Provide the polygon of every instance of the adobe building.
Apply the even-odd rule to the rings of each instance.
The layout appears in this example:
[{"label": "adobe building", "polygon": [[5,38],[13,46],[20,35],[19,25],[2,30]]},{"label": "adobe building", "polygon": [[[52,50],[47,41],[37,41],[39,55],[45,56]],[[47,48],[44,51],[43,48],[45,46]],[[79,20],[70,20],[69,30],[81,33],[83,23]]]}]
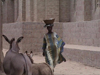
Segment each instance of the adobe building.
[{"label": "adobe building", "polygon": [[3,0],[3,22],[6,23],[23,22],[42,22],[44,18],[45,19],[53,17],[55,18],[56,22],[72,22],[83,21],[87,21],[96,20],[100,18],[99,15],[100,15],[99,6],[99,2],[100,4],[99,0],[41,0],[43,1],[39,0]]},{"label": "adobe building", "polygon": [[[28,51],[34,51],[34,53],[42,53],[42,49],[43,37],[46,32],[46,28],[42,27],[44,26],[43,20],[46,19],[51,18],[55,18],[55,21],[53,31],[58,33],[58,34],[65,42],[68,47],[68,44],[72,45],[68,49],[65,45],[65,53],[66,57],[72,60],[83,63],[87,65],[94,66],[98,68],[100,68],[99,59],[96,58],[100,58],[99,50],[100,44],[100,0],[2,0],[3,14],[3,34],[4,34],[9,38],[15,37],[16,39],[21,36],[24,36],[24,38],[22,42],[19,45],[21,49],[21,52]],[[3,48],[9,49],[9,44],[4,40],[3,41]],[[79,48],[81,48],[80,45],[85,48],[79,49],[75,49],[74,45],[78,45]],[[72,46],[74,47],[72,48],[71,48]],[[86,47],[87,49],[85,50]],[[92,45],[92,49],[91,47]],[[87,48],[88,46],[89,48]],[[90,48],[90,50],[88,49]]]},{"label": "adobe building", "polygon": [[10,38],[14,37],[18,38],[20,36],[24,36],[24,39],[22,43],[25,43],[20,47],[24,48],[23,46],[28,47],[23,50],[31,50],[37,50],[35,51],[41,50],[40,45],[42,48],[42,39],[44,35],[45,32],[46,34],[46,29],[42,27],[44,26],[43,20],[46,19],[51,18],[55,18],[55,22],[54,31],[55,31],[62,37],[65,42],[69,44],[82,45],[96,46],[100,46],[100,39],[99,34],[98,36],[100,30],[98,26],[99,26],[100,12],[100,0],[2,0],[3,14],[3,33],[9,37]]}]

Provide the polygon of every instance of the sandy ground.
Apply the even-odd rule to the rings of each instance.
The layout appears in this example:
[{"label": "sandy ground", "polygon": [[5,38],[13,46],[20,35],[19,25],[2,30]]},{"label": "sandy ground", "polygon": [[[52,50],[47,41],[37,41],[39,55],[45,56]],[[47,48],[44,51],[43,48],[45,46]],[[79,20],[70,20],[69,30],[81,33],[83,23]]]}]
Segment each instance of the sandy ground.
[{"label": "sandy ground", "polygon": [[[67,62],[62,62],[64,63],[58,64],[55,68],[54,75],[100,75],[100,69],[97,69],[92,67],[86,66],[80,63],[72,62],[74,61],[67,60]],[[34,62],[37,63],[45,62],[44,57],[42,56],[33,56]]]},{"label": "sandy ground", "polygon": [[[67,61],[57,65],[54,70],[54,75],[100,75],[100,69],[97,69],[93,67],[86,66],[80,63],[72,62],[74,61],[67,60]],[[40,63],[45,62],[45,58],[41,55],[35,55],[34,54],[33,59],[35,63]],[[6,52],[6,50],[3,51]],[[0,73],[0,75],[1,75],[1,74]]]}]

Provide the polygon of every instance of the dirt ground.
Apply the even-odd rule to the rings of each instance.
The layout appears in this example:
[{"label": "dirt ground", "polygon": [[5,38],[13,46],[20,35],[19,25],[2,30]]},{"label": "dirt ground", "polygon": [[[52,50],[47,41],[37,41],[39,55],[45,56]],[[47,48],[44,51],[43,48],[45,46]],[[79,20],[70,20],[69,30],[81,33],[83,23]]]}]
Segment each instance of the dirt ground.
[{"label": "dirt ground", "polygon": [[[100,75],[100,69],[97,69],[93,67],[86,66],[80,63],[72,62],[74,61],[67,60],[67,62],[62,62],[64,63],[59,64],[55,67],[54,74],[55,75]],[[44,57],[42,56],[33,56],[34,62],[37,63],[45,62]]]},{"label": "dirt ground", "polygon": [[[86,66],[80,63],[75,62],[68,60],[67,61],[57,65],[54,70],[54,75],[100,75],[100,69],[99,69],[92,67]],[[41,55],[35,55],[34,54],[33,59],[35,63],[40,63],[45,62],[45,58]],[[7,50],[3,50],[4,54],[6,51]],[[0,73],[0,75],[1,75],[1,74]]]}]

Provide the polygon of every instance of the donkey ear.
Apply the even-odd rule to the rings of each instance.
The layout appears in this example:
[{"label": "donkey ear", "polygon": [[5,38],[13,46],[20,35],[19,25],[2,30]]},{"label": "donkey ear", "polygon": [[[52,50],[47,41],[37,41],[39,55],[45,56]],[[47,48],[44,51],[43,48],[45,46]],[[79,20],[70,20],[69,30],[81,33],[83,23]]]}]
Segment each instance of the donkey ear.
[{"label": "donkey ear", "polygon": [[11,44],[14,40],[15,42],[15,38],[12,38],[10,42]]},{"label": "donkey ear", "polygon": [[33,51],[30,51],[30,53],[33,53]]},{"label": "donkey ear", "polygon": [[33,56],[33,52],[31,50],[30,54],[32,58]]},{"label": "donkey ear", "polygon": [[21,36],[23,37],[19,37],[17,40],[17,43],[21,42],[21,40],[25,37]]},{"label": "donkey ear", "polygon": [[2,35],[9,44],[10,44],[10,42],[8,38],[4,35]]},{"label": "donkey ear", "polygon": [[25,51],[26,55],[28,52],[29,51]]}]

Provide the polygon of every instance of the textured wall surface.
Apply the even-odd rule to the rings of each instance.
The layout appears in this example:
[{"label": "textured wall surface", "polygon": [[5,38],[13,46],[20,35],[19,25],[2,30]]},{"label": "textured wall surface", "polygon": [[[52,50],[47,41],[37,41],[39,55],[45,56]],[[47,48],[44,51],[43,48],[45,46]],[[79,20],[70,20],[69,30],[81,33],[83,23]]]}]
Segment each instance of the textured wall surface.
[{"label": "textured wall surface", "polygon": [[[19,45],[22,51],[27,51],[25,50],[31,51],[32,50],[36,52],[41,52],[42,50],[42,46],[44,34],[48,32],[47,31],[46,28],[42,27],[45,25],[43,23],[39,23],[27,22],[23,22],[21,23],[17,23],[3,24],[3,34],[4,34],[10,39],[14,37],[17,39],[18,37],[23,36],[24,36],[24,38],[20,44]],[[62,23],[55,23],[55,25],[53,31],[59,33],[57,34],[61,37],[63,36],[62,32],[63,34],[62,30],[63,32],[62,27]],[[9,48],[9,44],[3,39],[3,48],[7,48],[8,49]]]},{"label": "textured wall surface", "polygon": [[[18,39],[18,37],[22,36],[22,27],[21,23],[10,23],[8,24],[3,24],[3,28],[2,31],[3,29],[3,34],[7,36],[9,40],[10,38],[10,41],[13,37],[14,38]],[[3,37],[3,41],[2,39],[3,43],[3,48],[9,49],[10,45],[9,46],[8,41],[7,43]],[[21,43],[22,43],[21,41],[20,45]],[[22,46],[20,46],[20,47],[21,47]]]},{"label": "textured wall surface", "polygon": [[[100,19],[99,14],[100,16],[100,5],[99,7],[100,3],[100,0],[92,0],[92,19],[95,20]],[[98,4],[99,4],[99,5],[98,6]]]},{"label": "textured wall surface", "polygon": [[[34,51],[34,53],[42,53],[42,46],[44,34],[47,32],[46,28],[42,27],[44,26],[43,19],[51,18],[55,18],[56,22],[58,22],[59,23],[55,23],[55,25],[53,29],[53,31],[58,33],[59,36],[63,39],[65,43],[69,44],[80,45],[91,46],[95,46],[100,47],[100,20],[97,19],[100,19],[100,7],[98,7],[96,1],[98,0],[13,0],[5,0],[5,2],[3,2],[3,23],[6,23],[4,24],[3,25],[3,34],[4,34],[10,39],[14,37],[17,39],[18,37],[23,36],[25,37],[19,45],[21,52],[28,51]],[[100,68],[99,64],[100,62],[99,57],[100,59],[100,51],[93,50],[95,51],[87,50],[74,49],[66,48],[65,49],[64,55],[68,58],[74,61],[80,62],[85,64],[86,65],[93,66],[97,68]],[[3,39],[3,48],[9,49],[9,44]],[[11,23],[14,22],[16,23]],[[100,50],[99,48],[98,50]],[[17,23],[18,22],[20,23]],[[80,49],[80,46],[79,47]]]},{"label": "textured wall surface", "polygon": [[[88,21],[80,22],[64,23],[55,23],[55,25],[53,31],[58,33],[59,36],[62,37],[64,41],[68,44],[82,45],[93,46],[98,46],[99,48],[100,44],[100,35],[99,37],[100,31],[100,20],[95,20],[97,21]],[[22,34],[24,37],[24,38],[22,42],[23,45],[21,46],[23,49],[24,50],[28,50],[26,49],[30,50],[41,51],[43,39],[44,34],[47,32],[45,27],[44,29],[43,27],[44,23],[40,23],[28,22],[23,22],[21,23],[17,23],[3,24],[3,33],[9,37],[11,39],[12,37],[16,37],[17,38],[21,36]],[[4,46],[6,46],[5,43]]]},{"label": "textured wall surface", "polygon": [[13,0],[15,1],[11,0],[5,0],[3,3],[3,21],[4,23],[21,22],[25,21],[26,22],[42,22],[44,18],[45,19],[50,18],[55,18],[55,21],[58,22],[70,22],[83,21],[87,21],[100,19],[100,7],[98,6],[98,2],[95,2],[98,0]]},{"label": "textured wall surface", "polygon": [[[60,37],[64,40],[66,44],[65,49],[63,53],[65,57],[73,61],[79,62],[84,64],[90,66],[98,68],[100,68],[99,64],[100,60],[99,61],[100,55],[100,20],[96,20],[94,21],[88,21],[80,22],[64,23],[55,23],[53,30],[55,32],[57,32]],[[20,52],[23,52],[27,50],[28,51],[33,51],[34,54],[38,54],[42,53],[42,46],[44,34],[47,32],[46,28],[42,27],[44,26],[44,23],[30,22],[23,22],[21,23],[15,23],[3,24],[3,34],[5,34],[10,40],[13,37],[17,38],[16,39],[21,36],[24,36],[24,38],[19,45],[20,49],[21,49]],[[9,45],[3,38],[3,48],[9,49]],[[70,48],[68,48],[68,44],[71,44]],[[72,45],[77,45],[77,47],[76,48]],[[81,48],[82,47],[80,45],[85,46]],[[87,49],[90,48],[90,50]],[[91,47],[94,46],[96,47]],[[85,47],[86,46],[88,47]],[[77,49],[78,48],[80,49]]]},{"label": "textured wall surface", "polygon": [[81,45],[96,46],[100,46],[100,35],[99,37],[100,31],[100,20],[95,20],[97,21],[89,21],[79,22],[67,23],[63,23],[63,39],[67,42],[65,43],[72,44]]},{"label": "textured wall surface", "polygon": [[6,23],[10,23],[14,22],[14,1],[12,0],[5,0],[7,1],[3,2],[3,10],[2,8],[3,12],[3,22]]},{"label": "textured wall surface", "polygon": [[90,0],[84,0],[84,21],[88,21],[92,20],[92,9],[93,11],[92,5],[92,1]]},{"label": "textured wall surface", "polygon": [[[96,68],[100,68],[100,58],[99,60],[100,56],[100,47],[84,46],[78,45],[66,45],[65,48],[64,52],[64,56],[68,59],[72,61],[79,62],[87,66],[96,67]],[[78,48],[79,48],[79,49],[78,50]]]},{"label": "textured wall surface", "polygon": [[[25,50],[32,51],[30,50],[37,52],[41,52],[42,50],[42,46],[44,34],[48,32],[47,31],[46,28],[42,27],[45,25],[42,23],[34,23],[30,22],[32,23],[27,22],[25,23],[23,23],[23,31],[22,32],[24,33],[22,33],[25,38],[23,40],[23,46],[22,47],[25,52]],[[54,30],[53,31],[58,33],[60,37],[61,35],[61,38],[63,34],[62,33],[62,28],[61,23],[55,23]]]},{"label": "textured wall surface", "polygon": [[80,21],[84,21],[84,0],[71,0],[70,4],[71,2],[70,7],[70,22]]},{"label": "textured wall surface", "polygon": [[35,10],[34,15],[34,21],[37,22],[42,22],[43,20],[44,18],[45,20],[46,13],[45,0],[40,1],[42,0],[35,0],[34,5],[35,5],[34,8],[34,12]]},{"label": "textured wall surface", "polygon": [[70,22],[70,0],[59,0],[59,22]]}]

